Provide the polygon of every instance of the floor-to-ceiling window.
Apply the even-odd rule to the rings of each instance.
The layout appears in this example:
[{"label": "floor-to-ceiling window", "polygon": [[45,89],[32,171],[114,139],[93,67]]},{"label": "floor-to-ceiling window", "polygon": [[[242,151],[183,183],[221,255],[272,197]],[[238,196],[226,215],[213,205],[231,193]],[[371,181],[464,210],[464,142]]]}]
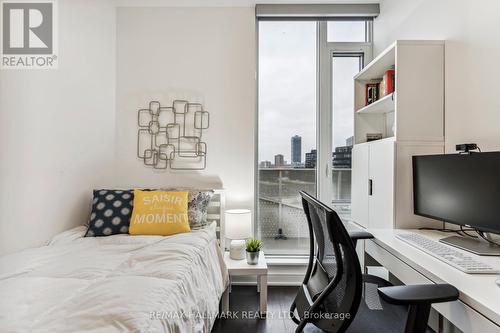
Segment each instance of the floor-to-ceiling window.
[{"label": "floor-to-ceiling window", "polygon": [[258,157],[259,165],[258,232],[263,241],[268,252],[279,254],[302,253],[308,246],[307,239],[308,231],[298,194],[300,190],[316,194],[316,177],[314,161],[310,160],[310,153],[316,151],[317,75],[317,38],[316,34],[317,24],[313,21],[261,21],[259,25],[259,90]]},{"label": "floor-to-ceiling window", "polygon": [[336,209],[340,216],[347,219],[350,214],[350,154],[353,132],[353,77],[362,67],[365,60],[371,56],[371,46],[369,42],[370,22],[361,20],[355,21],[288,20],[258,20],[258,141],[257,210],[256,227],[257,237],[263,240],[266,254],[283,255],[307,255],[309,248],[307,224],[302,209],[299,191],[305,191],[316,196]]}]

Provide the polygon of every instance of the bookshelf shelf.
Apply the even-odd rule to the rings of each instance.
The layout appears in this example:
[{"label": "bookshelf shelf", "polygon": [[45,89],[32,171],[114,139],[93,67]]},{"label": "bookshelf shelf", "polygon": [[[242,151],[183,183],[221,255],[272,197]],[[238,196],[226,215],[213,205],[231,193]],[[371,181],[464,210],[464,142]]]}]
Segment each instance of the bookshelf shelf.
[{"label": "bookshelf shelf", "polygon": [[368,81],[377,80],[381,79],[385,71],[390,68],[395,66],[395,57],[396,43],[394,43],[385,50],[366,66],[354,77],[355,80],[362,81]]},{"label": "bookshelf shelf", "polygon": [[383,114],[391,112],[394,112],[395,107],[394,98],[394,93],[392,93],[388,95],[358,110],[357,111],[358,114]]}]

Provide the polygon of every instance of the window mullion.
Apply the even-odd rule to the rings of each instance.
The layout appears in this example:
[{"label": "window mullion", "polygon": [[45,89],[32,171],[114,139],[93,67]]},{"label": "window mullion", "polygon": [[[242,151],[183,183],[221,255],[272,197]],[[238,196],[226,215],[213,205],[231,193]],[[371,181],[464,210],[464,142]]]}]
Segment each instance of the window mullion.
[{"label": "window mullion", "polygon": [[318,197],[325,202],[329,202],[332,196],[332,188],[330,185],[331,181],[331,158],[332,144],[331,140],[332,134],[331,98],[331,76],[330,78],[331,66],[330,53],[328,49],[327,34],[327,21],[318,22],[319,27],[318,32],[318,94],[317,139],[318,146],[317,171]]}]

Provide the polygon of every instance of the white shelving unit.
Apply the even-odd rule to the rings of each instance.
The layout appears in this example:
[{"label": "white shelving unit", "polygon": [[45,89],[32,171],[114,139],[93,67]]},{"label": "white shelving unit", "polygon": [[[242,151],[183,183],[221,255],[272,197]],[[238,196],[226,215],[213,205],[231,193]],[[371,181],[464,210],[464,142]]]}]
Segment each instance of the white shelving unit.
[{"label": "white shelving unit", "polygon": [[[420,41],[398,40],[391,45],[354,77],[355,95],[354,125],[355,143],[352,153],[352,219],[362,226],[374,228],[412,228],[429,225],[435,226],[435,221],[413,215],[412,180],[412,155],[444,153],[444,41]],[[365,105],[366,84],[381,81],[386,69],[395,69],[395,92],[369,105]],[[366,136],[370,133],[381,133],[383,139],[367,142]]]},{"label": "white shelving unit", "polygon": [[[444,141],[444,118],[443,114],[444,96],[444,41],[410,41],[406,40],[394,42],[359,73],[354,77],[355,85],[355,143],[361,143],[366,142],[366,133],[381,133],[383,138],[395,137],[396,140],[417,141]],[[395,68],[395,90],[393,94],[384,97],[369,105],[365,105],[366,83],[380,82],[386,70]]]}]

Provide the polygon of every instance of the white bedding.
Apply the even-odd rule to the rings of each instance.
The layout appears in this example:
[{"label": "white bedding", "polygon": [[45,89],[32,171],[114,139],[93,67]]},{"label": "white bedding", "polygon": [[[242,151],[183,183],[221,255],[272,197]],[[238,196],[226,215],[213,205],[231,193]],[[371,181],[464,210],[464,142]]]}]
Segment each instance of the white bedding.
[{"label": "white bedding", "polygon": [[0,257],[0,332],[107,332],[210,332],[218,309],[219,301],[228,281],[227,273],[215,235],[215,226],[205,229],[167,237],[117,235],[106,237],[82,237],[85,227],[79,227],[56,236],[49,245]]}]

